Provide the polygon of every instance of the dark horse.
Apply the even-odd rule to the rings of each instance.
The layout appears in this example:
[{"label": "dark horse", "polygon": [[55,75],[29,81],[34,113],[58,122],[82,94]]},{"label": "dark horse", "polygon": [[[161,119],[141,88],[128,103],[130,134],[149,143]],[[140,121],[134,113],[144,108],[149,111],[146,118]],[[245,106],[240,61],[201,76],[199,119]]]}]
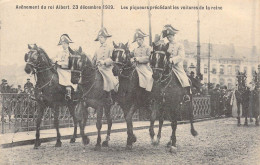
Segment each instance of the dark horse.
[{"label": "dark horse", "polygon": [[76,117],[80,127],[80,133],[82,137],[83,144],[86,145],[89,143],[89,138],[85,135],[84,131],[87,119],[88,114],[87,107],[91,107],[95,109],[97,114],[97,118],[96,127],[98,131],[97,144],[96,142],[95,150],[101,150],[101,133],[102,123],[103,111],[104,109],[108,125],[107,136],[104,142],[103,140],[102,146],[107,147],[109,143],[112,124],[112,119],[110,113],[110,109],[112,105],[111,100],[112,99],[108,99],[108,92],[104,91],[103,88],[104,85],[103,78],[96,65],[94,65],[90,59],[83,53],[80,47],[79,51],[74,52],[81,58],[75,64],[76,66],[80,66],[76,69],[81,72],[78,76],[76,75],[73,79],[79,79],[78,86],[78,90],[79,94],[78,103],[75,110]]},{"label": "dark horse", "polygon": [[149,100],[150,92],[147,91],[139,86],[139,79],[138,74],[135,68],[136,66],[136,62],[131,63],[133,62],[130,61],[131,57],[130,52],[128,47],[128,43],[124,44],[120,42],[117,46],[114,42],[114,50],[112,54],[112,59],[114,62],[114,74],[119,77],[119,86],[117,96],[117,101],[122,109],[124,114],[125,119],[127,124],[127,136],[128,134],[126,149],[132,149],[133,142],[134,143],[135,143],[137,139],[133,132],[133,125],[132,118],[135,112],[139,109],[139,112],[142,111],[149,109]]},{"label": "dark horse", "polygon": [[61,137],[59,130],[59,119],[58,121],[59,113],[59,108],[64,106],[68,107],[71,115],[72,115],[74,122],[74,132],[73,137],[71,142],[75,141],[76,135],[77,126],[75,117],[74,112],[75,107],[75,103],[65,100],[65,94],[66,92],[65,87],[60,85],[57,72],[53,64],[50,59],[46,53],[43,49],[38,47],[35,43],[33,46],[28,45],[29,52],[25,54],[25,63],[26,61],[25,72],[28,74],[34,74],[36,79],[35,94],[35,98],[38,104],[38,112],[36,124],[36,138],[34,148],[38,148],[41,143],[39,138],[40,136],[40,125],[43,117],[44,111],[46,107],[50,107],[54,109],[54,124],[57,132],[57,136],[56,147],[60,147],[62,143],[60,139]]},{"label": "dark horse", "polygon": [[260,108],[260,65],[258,65],[258,70],[259,70],[258,74],[255,72],[253,81],[255,85],[254,89],[251,91],[250,100],[252,112],[253,117],[255,118],[255,122],[256,126],[259,126],[259,122]]},{"label": "dark horse", "polygon": [[[172,66],[173,64],[169,62],[169,55],[167,52],[168,44],[164,45],[164,44],[157,45],[153,44],[153,51],[150,57],[150,64],[153,70],[154,85],[152,91],[153,96],[152,105],[151,123],[149,131],[150,131],[150,136],[153,144],[157,145],[160,141],[161,136],[161,132],[164,119],[164,114],[166,113],[168,117],[171,122],[172,131],[172,135],[170,140],[167,145],[170,149],[170,152],[176,152],[176,140],[177,118],[178,112],[180,109],[181,103],[188,107],[191,127],[191,134],[196,137],[197,133],[193,125],[193,114],[191,101],[183,102],[183,98],[185,94],[185,89],[181,85],[175,74],[172,70]],[[159,128],[157,137],[157,141],[154,140],[154,123],[156,119],[157,112],[159,115]],[[191,100],[192,98],[191,94],[190,96]]]},{"label": "dark horse", "polygon": [[235,92],[235,94],[237,101],[237,110],[238,118],[237,116],[238,121],[237,125],[239,126],[241,125],[240,120],[240,105],[242,105],[242,109],[244,117],[245,117],[245,121],[244,125],[247,126],[248,126],[248,121],[247,119],[249,115],[249,101],[250,91],[248,87],[246,85],[246,73],[238,72],[237,77],[238,84],[238,88]]}]

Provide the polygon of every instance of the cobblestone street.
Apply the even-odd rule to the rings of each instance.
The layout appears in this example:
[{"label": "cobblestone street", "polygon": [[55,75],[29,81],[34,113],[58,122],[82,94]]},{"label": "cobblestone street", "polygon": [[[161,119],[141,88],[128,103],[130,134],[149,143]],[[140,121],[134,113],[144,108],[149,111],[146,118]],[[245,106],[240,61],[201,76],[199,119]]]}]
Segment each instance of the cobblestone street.
[{"label": "cobblestone street", "polygon": [[[248,164],[253,165],[260,164],[260,127],[256,127],[254,123],[250,123],[249,127],[237,127],[235,118],[226,118],[195,123],[195,128],[199,134],[197,137],[191,137],[189,124],[178,125],[176,135],[177,133],[177,153],[171,153],[167,150],[166,146],[171,134],[171,126],[163,127],[161,142],[159,146],[152,146],[150,142],[149,132],[148,129],[135,131],[135,135],[137,136],[137,141],[130,152],[125,150],[126,140],[126,132],[115,133],[111,134],[110,147],[104,148],[100,151],[94,151],[96,136],[90,136],[91,143],[84,148],[79,137],[76,143],[70,145],[69,140],[63,140],[62,148],[54,148],[55,142],[46,143],[42,143],[42,145],[38,150],[34,150],[32,145],[1,149],[0,164],[15,164],[19,165],[26,164],[108,164],[237,164]],[[105,139],[105,135],[102,135],[102,139]]]}]

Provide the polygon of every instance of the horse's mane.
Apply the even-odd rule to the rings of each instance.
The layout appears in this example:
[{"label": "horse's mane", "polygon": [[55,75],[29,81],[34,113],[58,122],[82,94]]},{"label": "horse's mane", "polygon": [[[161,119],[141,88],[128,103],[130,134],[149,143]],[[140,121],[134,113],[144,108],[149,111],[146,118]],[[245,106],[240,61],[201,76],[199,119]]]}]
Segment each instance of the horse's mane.
[{"label": "horse's mane", "polygon": [[52,65],[52,61],[49,57],[44,49],[40,47],[38,47],[38,49],[39,53],[45,56],[48,62],[48,65],[51,66]]}]

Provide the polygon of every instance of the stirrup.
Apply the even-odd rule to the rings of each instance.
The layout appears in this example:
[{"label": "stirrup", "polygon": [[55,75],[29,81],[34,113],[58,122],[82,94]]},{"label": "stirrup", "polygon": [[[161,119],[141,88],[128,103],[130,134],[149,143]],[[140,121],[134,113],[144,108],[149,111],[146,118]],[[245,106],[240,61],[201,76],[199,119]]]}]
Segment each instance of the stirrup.
[{"label": "stirrup", "polygon": [[190,100],[190,96],[187,94],[183,96],[183,101],[185,102],[189,102]]},{"label": "stirrup", "polygon": [[71,101],[71,95],[70,94],[66,94],[65,96],[65,100],[69,101],[70,99]]}]

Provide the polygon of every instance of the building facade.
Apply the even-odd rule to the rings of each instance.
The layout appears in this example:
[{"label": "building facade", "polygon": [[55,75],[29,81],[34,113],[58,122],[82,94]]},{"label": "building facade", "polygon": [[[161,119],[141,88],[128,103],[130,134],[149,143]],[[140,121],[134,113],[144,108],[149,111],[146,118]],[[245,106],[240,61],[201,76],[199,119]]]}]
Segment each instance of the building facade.
[{"label": "building facade", "polygon": [[[237,83],[236,74],[237,76],[238,71],[242,72],[246,72],[247,76],[247,85],[252,81],[254,72],[257,71],[257,67],[259,63],[260,59],[260,55],[256,53],[256,50],[252,55],[252,51],[248,48],[238,47],[234,47],[231,43],[231,45],[220,45],[211,44],[210,49],[208,44],[201,44],[201,62],[200,71],[202,75],[203,73],[203,78],[202,83],[209,83],[219,84],[222,86],[227,86],[228,89],[231,89],[235,87]],[[186,53],[185,59],[183,64],[185,69],[188,73],[192,71],[196,73],[196,65],[197,61],[196,52],[196,43],[192,43],[184,40],[185,53]],[[210,53],[210,72],[208,66],[209,62],[209,51]],[[210,81],[208,80],[210,76]]]}]

